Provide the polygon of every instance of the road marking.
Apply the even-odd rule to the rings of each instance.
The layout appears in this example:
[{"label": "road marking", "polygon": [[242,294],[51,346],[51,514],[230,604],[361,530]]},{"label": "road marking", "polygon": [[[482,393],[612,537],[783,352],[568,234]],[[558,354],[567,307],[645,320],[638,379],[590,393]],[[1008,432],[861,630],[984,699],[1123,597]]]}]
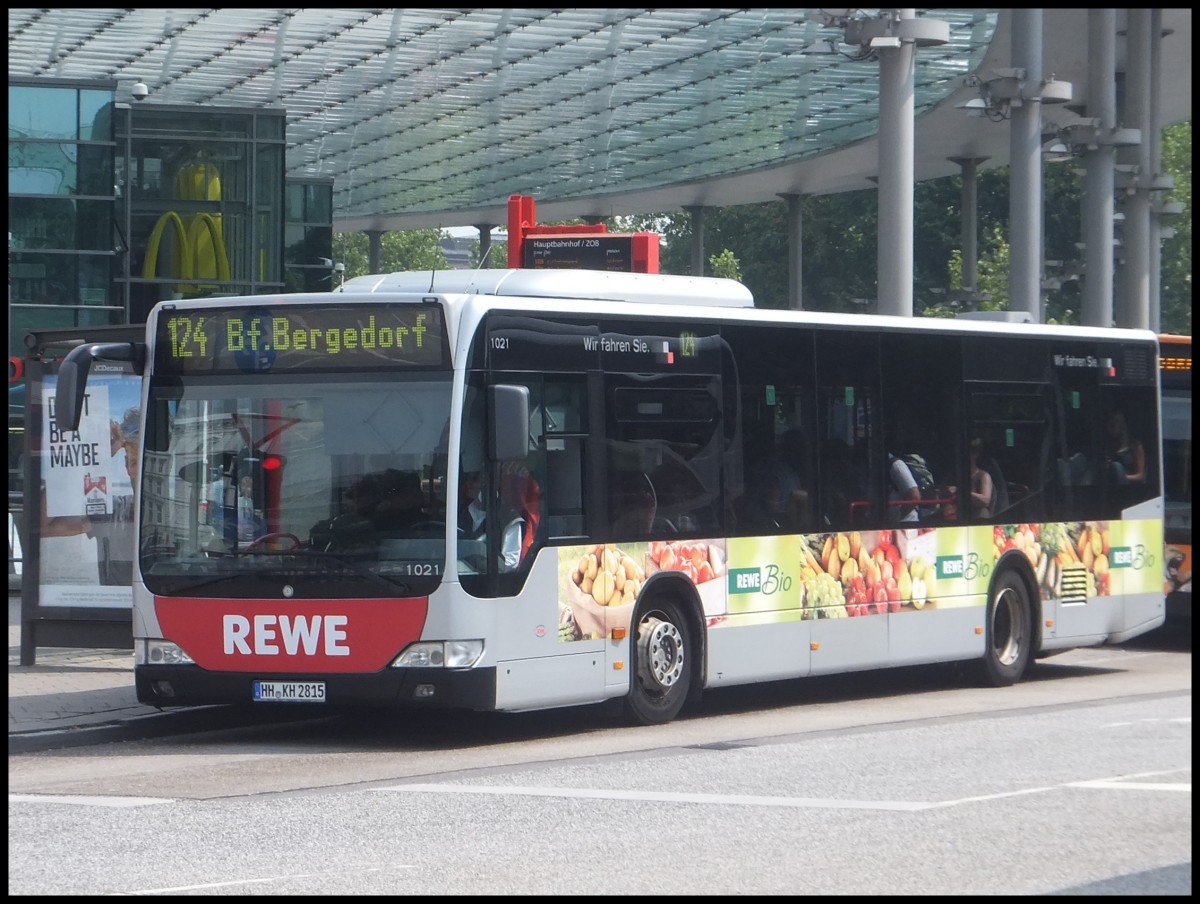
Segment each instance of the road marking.
[{"label": "road marking", "polygon": [[745,795],[643,791],[622,791],[552,787],[504,786],[478,786],[431,784],[409,784],[373,789],[377,791],[506,795],[618,800],[780,807],[917,811],[929,809],[940,805],[917,802],[857,801]]},{"label": "road marking", "polygon": [[1139,782],[1132,779],[1172,773],[1149,773],[1141,775],[1082,781],[934,802],[845,800],[833,799],[652,791],[625,791],[601,789],[517,786],[485,786],[421,783],[387,786],[371,790],[378,792],[413,792],[566,798],[769,807],[869,810],[915,812],[953,807],[968,804],[1050,792],[1067,788],[1087,788],[1107,790],[1118,790],[1191,792],[1191,783]]},{"label": "road marking", "polygon": [[121,808],[149,806],[176,803],[174,799],[153,798],[145,797],[118,797],[9,794],[9,803],[50,803],[100,807]]},{"label": "road marking", "polygon": [[[349,871],[339,870],[340,871],[311,874],[296,874],[199,884],[143,890],[121,893],[117,896],[179,893],[254,884],[260,884],[300,880],[311,878],[327,878],[331,876],[347,875]],[[384,867],[368,867],[355,871],[355,874],[371,873],[394,869],[413,869],[414,865],[395,864]]]},{"label": "road marking", "polygon": [[1087,781],[1083,782],[1072,783],[1071,787],[1077,787],[1130,790],[1164,791],[1186,792],[1190,793],[1192,789],[1190,783],[1138,783],[1114,781]]}]

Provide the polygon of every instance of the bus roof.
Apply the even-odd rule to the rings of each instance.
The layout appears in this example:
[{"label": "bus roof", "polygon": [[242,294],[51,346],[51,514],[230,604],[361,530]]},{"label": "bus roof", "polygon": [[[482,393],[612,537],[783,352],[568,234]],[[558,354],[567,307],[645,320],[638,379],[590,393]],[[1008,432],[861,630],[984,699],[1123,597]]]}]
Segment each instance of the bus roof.
[{"label": "bus roof", "polygon": [[713,310],[713,316],[756,322],[783,322],[866,330],[899,329],[1019,336],[1063,336],[1132,341],[1154,341],[1156,334],[1148,330],[1021,322],[1029,317],[1005,316],[1011,312],[993,312],[995,316],[967,316],[947,318],[755,308],[751,292],[739,282],[723,278],[568,269],[497,269],[489,270],[427,270],[363,276],[348,280],[338,291],[347,294],[409,294],[513,299],[509,304],[520,304],[520,299],[565,299],[636,304],[638,313],[668,315],[678,312],[649,309],[649,305],[686,306],[693,314],[702,308],[737,309],[726,314]]},{"label": "bus roof", "polygon": [[649,303],[751,308],[755,305],[750,290],[738,282],[729,279],[610,271],[563,269],[483,269],[479,270],[427,270],[358,277],[347,281],[340,290],[347,293],[368,292],[405,292],[567,298],[586,300],[607,300]]}]

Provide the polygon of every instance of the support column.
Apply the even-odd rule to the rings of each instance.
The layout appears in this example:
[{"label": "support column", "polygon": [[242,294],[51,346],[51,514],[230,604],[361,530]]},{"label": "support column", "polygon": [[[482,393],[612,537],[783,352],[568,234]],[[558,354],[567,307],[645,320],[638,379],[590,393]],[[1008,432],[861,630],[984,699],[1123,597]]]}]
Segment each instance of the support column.
[{"label": "support column", "polygon": [[[1163,127],[1161,109],[1162,71],[1162,40],[1164,36],[1161,8],[1151,8],[1150,13],[1150,71],[1149,138],[1150,146],[1149,159],[1155,185],[1165,185],[1162,170],[1162,131]],[[1147,326],[1156,332],[1162,332],[1161,299],[1161,279],[1163,227],[1162,216],[1158,211],[1161,204],[1152,204],[1148,237],[1149,253],[1148,312]]]},{"label": "support column", "polygon": [[[880,48],[878,199],[877,242],[877,313],[911,317],[913,313],[913,252],[915,43],[910,40],[900,40],[898,46]],[[915,9],[899,9],[899,21],[915,19]]]},{"label": "support column", "polygon": [[474,224],[479,234],[479,259],[478,268],[483,269],[488,268],[489,255],[492,247],[492,229],[494,228],[492,224],[485,223],[481,224]]},{"label": "support column", "polygon": [[1042,209],[1041,110],[1039,90],[1042,79],[1042,32],[1043,18],[1041,9],[1013,8],[1012,65],[1025,73],[1021,81],[1030,89],[1022,92],[1020,104],[1011,108],[1010,131],[1010,241],[1009,310],[1028,312],[1036,323],[1044,322],[1041,295],[1041,280],[1043,237]]},{"label": "support column", "polygon": [[[1114,224],[1114,177],[1115,147],[1107,140],[1088,145],[1084,156],[1085,176],[1082,209],[1084,251],[1083,298],[1081,320],[1084,325],[1108,327],[1113,323]],[[1093,8],[1088,10],[1088,116],[1094,119],[1100,135],[1109,135],[1116,126],[1116,10]]]},{"label": "support column", "polygon": [[1150,190],[1153,175],[1150,157],[1150,80],[1149,76],[1150,10],[1141,8],[1129,8],[1126,56],[1127,63],[1123,117],[1126,126],[1141,130],[1141,141],[1129,150],[1127,162],[1133,166],[1132,179],[1124,180],[1125,194],[1123,231],[1125,271],[1121,289],[1114,305],[1115,325],[1121,327],[1149,327],[1149,231],[1151,201]]},{"label": "support column", "polygon": [[948,159],[960,166],[962,174],[961,206],[962,286],[964,309],[970,311],[977,310],[979,299],[978,270],[978,232],[977,167],[989,158],[954,157]]},{"label": "support column", "polygon": [[383,230],[365,230],[368,240],[368,271],[371,275],[380,273],[381,267],[381,255]]},{"label": "support column", "polygon": [[788,229],[787,241],[788,247],[788,309],[793,310],[803,310],[802,275],[803,224],[802,215],[802,195],[795,193],[782,193],[778,195],[786,202]]},{"label": "support column", "polygon": [[852,17],[845,23],[847,43],[858,44],[880,62],[879,100],[877,256],[877,313],[913,316],[913,246],[915,55],[917,48],[945,44],[949,39],[949,25],[944,21],[926,18],[917,19],[915,8],[883,9],[877,18]]},{"label": "support column", "polygon": [[705,208],[701,206],[685,206],[684,210],[691,216],[692,230],[691,255],[691,275],[698,276],[703,276],[705,272],[704,236],[705,216]]}]

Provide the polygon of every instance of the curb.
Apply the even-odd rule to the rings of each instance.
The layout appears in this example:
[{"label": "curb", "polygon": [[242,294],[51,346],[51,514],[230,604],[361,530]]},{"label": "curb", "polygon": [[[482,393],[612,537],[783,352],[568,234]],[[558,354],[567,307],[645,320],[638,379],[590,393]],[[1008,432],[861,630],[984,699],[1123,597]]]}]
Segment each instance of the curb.
[{"label": "curb", "polygon": [[327,717],[331,712],[316,713],[291,710],[267,710],[262,707],[215,705],[165,711],[73,727],[9,732],[8,755],[45,752],[106,743],[126,742],[209,731],[240,729]]}]

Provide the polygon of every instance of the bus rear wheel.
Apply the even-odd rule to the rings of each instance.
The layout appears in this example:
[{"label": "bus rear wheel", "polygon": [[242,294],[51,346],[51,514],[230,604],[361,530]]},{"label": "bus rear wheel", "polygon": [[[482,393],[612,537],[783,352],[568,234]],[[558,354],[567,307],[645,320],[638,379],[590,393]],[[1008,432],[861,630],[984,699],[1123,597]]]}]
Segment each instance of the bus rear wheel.
[{"label": "bus rear wheel", "polygon": [[639,613],[632,654],[631,687],[625,701],[625,713],[630,720],[641,725],[668,723],[680,712],[687,698],[692,680],[691,658],[694,654],[691,632],[684,608],[677,600],[667,598],[649,602]]},{"label": "bus rear wheel", "polygon": [[1018,574],[1010,569],[997,576],[990,593],[987,610],[985,655],[981,663],[980,674],[984,684],[996,687],[1012,686],[1022,677],[1031,659],[1033,639],[1032,609],[1027,586]]}]

